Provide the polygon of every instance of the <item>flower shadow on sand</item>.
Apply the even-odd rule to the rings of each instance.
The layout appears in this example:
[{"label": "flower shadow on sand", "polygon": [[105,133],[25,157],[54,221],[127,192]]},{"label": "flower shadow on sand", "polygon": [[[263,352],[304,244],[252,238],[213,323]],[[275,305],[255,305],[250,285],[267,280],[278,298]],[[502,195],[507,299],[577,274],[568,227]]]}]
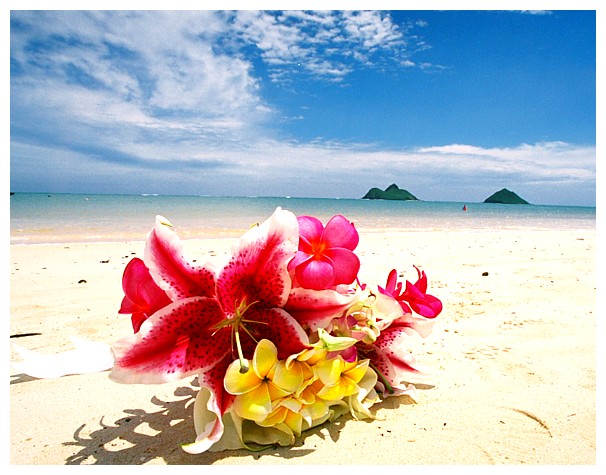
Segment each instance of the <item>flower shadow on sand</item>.
[{"label": "flower shadow on sand", "polygon": [[[65,442],[65,446],[80,447],[80,450],[66,459],[66,465],[137,465],[149,463],[165,463],[171,465],[209,465],[223,459],[237,457],[248,457],[251,463],[257,460],[263,464],[267,457],[278,457],[286,459],[295,459],[314,452],[314,444],[305,444],[305,439],[313,435],[323,440],[330,439],[333,443],[339,439],[340,432],[348,421],[354,422],[350,416],[343,416],[334,422],[324,424],[306,431],[302,435],[293,446],[271,448],[258,452],[252,452],[245,450],[234,450],[219,452],[208,452],[197,455],[188,454],[181,449],[180,444],[190,440],[195,431],[191,417],[191,407],[197,393],[197,387],[178,387],[173,395],[181,399],[170,401],[163,401],[155,397],[150,402],[159,407],[159,411],[149,412],[139,409],[124,409],[125,416],[108,425],[101,417],[99,427],[86,436],[82,435],[86,425],[81,426],[74,432],[73,441]],[[395,407],[408,401],[406,397],[395,397],[382,402],[377,407]],[[356,421],[356,423],[368,423],[368,421]]]},{"label": "flower shadow on sand", "polygon": [[251,462],[268,457],[279,457],[287,459],[301,457],[313,452],[313,448],[305,448],[304,438],[314,434],[324,439],[328,437],[334,442],[338,440],[340,431],[349,417],[342,417],[336,422],[325,424],[307,431],[294,446],[270,448],[259,452],[252,452],[245,450],[235,450],[219,452],[208,452],[197,455],[186,454],[181,448],[179,444],[189,441],[195,432],[191,415],[192,407],[198,388],[186,387],[178,387],[173,394],[180,399],[169,401],[163,401],[155,397],[150,402],[159,407],[159,411],[149,412],[139,409],[124,409],[125,416],[109,424],[101,418],[98,429],[93,430],[90,434],[83,435],[85,425],[80,426],[75,432],[72,441],[64,442],[65,446],[80,447],[80,450],[66,459],[66,465],[136,465],[160,461],[173,465],[202,464],[212,464],[219,460],[231,457],[249,457]]}]

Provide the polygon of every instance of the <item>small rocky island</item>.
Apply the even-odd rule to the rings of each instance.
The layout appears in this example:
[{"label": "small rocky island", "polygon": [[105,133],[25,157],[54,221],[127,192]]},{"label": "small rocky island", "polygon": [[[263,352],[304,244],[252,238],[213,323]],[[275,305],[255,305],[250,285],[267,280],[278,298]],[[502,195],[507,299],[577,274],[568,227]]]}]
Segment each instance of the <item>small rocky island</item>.
[{"label": "small rocky island", "polygon": [[399,188],[396,184],[392,184],[384,190],[377,188],[371,188],[362,199],[369,199],[373,200],[377,199],[386,200],[418,200],[416,197],[406,190]]},{"label": "small rocky island", "polygon": [[484,199],[484,203],[514,204],[529,204],[528,202],[519,196],[515,193],[505,188],[501,190],[496,192],[485,200]]}]

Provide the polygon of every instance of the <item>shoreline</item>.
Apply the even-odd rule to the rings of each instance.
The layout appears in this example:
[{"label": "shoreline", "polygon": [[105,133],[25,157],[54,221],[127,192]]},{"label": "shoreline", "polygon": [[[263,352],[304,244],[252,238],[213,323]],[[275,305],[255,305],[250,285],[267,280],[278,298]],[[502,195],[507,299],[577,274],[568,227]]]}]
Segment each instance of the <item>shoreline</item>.
[{"label": "shoreline", "polygon": [[[515,225],[497,228],[491,227],[465,227],[451,228],[446,227],[434,228],[425,228],[421,227],[404,229],[395,227],[356,227],[362,238],[366,235],[386,234],[395,235],[433,233],[454,233],[459,234],[463,233],[539,232],[597,232],[597,226],[591,227],[586,226],[554,228],[543,226],[524,226]],[[147,233],[151,229],[151,225],[145,233],[133,233],[127,238],[116,233],[116,237],[99,239],[95,236],[86,235],[75,238],[60,238],[51,241],[40,238],[33,240],[26,239],[22,242],[16,242],[21,238],[13,236],[10,237],[10,246],[49,245],[104,244],[115,244],[144,243]],[[184,236],[180,234],[183,241],[216,241],[225,239],[236,240],[247,230],[242,229],[222,233],[218,235],[212,232],[208,235]]]},{"label": "shoreline", "polygon": [[[40,381],[10,370],[10,462],[17,465],[112,464],[208,464],[219,465],[264,464],[472,464],[591,465],[596,463],[596,233],[595,229],[567,230],[436,231],[426,235],[413,230],[393,232],[360,230],[361,279],[382,285],[393,266],[414,282],[414,264],[428,272],[429,292],[443,300],[444,308],[429,339],[411,341],[417,361],[440,370],[433,388],[419,389],[421,400],[414,405],[404,398],[389,398],[375,407],[378,419],[370,422],[345,419],[308,431],[297,446],[256,453],[240,451],[187,455],[178,445],[194,440],[191,402],[197,390],[190,379],[160,386],[120,385],[107,380],[107,372]],[[131,331],[129,316],[116,314],[122,297],[121,275],[129,258],[142,256],[144,235],[141,240],[98,243],[10,244],[10,334],[40,334],[11,340],[21,346],[47,354],[71,349],[70,335],[110,344]],[[183,239],[186,255],[199,261],[226,259],[235,238]],[[12,348],[11,361],[19,360]]]}]

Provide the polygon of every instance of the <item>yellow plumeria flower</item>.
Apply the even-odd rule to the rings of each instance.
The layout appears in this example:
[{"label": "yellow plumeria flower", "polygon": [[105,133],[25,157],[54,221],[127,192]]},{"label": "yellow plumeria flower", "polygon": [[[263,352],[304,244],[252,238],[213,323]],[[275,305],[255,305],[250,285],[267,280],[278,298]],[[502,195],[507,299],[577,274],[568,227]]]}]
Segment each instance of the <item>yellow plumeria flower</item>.
[{"label": "yellow plumeria flower", "polygon": [[314,365],[318,376],[324,386],[317,394],[318,397],[328,401],[340,400],[347,396],[353,395],[359,391],[358,383],[365,375],[369,364],[369,360],[347,362],[340,356],[338,357],[321,361]]},{"label": "yellow plumeria flower", "polygon": [[272,411],[272,401],[286,396],[294,391],[297,387],[298,381],[302,379],[302,374],[291,373],[283,370],[284,363],[277,360],[277,349],[271,341],[265,339],[260,341],[256,348],[251,362],[247,361],[249,370],[241,373],[241,365],[239,359],[232,362],[228,368],[224,380],[225,391],[237,396],[234,401],[233,408],[234,412],[240,417],[258,422],[264,420]]},{"label": "yellow plumeria flower", "polygon": [[268,378],[278,387],[283,390],[292,393],[300,389],[304,381],[304,369],[301,364],[292,364],[288,368],[285,361],[278,361],[276,363],[268,374]]},{"label": "yellow plumeria flower", "polygon": [[235,396],[231,410],[234,418],[241,420],[243,436],[255,427],[272,431],[294,441],[294,436],[300,436],[302,432],[348,411],[355,417],[371,417],[368,409],[375,401],[370,392],[376,380],[376,375],[369,367],[369,360],[346,362],[342,356],[330,357],[329,352],[351,344],[348,338],[335,338],[327,334],[321,334],[318,343],[311,348],[283,360],[278,360],[277,349],[270,340],[262,340],[258,343],[251,361],[235,360],[227,369],[224,381],[225,390]]},{"label": "yellow plumeria flower", "polygon": [[258,425],[266,427],[275,427],[283,431],[292,433],[298,436],[301,436],[303,421],[303,417],[300,412],[303,407],[303,405],[294,398],[286,398],[263,422],[257,422]]},{"label": "yellow plumeria flower", "polygon": [[339,337],[330,334],[323,329],[319,329],[317,335],[318,340],[309,348],[304,350],[299,353],[289,356],[286,361],[287,367],[289,367],[295,361],[305,362],[310,365],[314,365],[320,361],[324,360],[327,356],[329,352],[336,352],[344,350],[351,347],[359,341],[349,337]]}]

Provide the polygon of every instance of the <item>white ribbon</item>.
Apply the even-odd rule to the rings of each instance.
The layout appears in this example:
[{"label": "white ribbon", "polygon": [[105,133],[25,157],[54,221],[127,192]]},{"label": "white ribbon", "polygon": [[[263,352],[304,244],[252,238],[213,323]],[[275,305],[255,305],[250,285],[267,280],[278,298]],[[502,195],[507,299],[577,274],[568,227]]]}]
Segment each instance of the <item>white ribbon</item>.
[{"label": "white ribbon", "polygon": [[19,372],[36,378],[45,379],[59,378],[66,375],[85,374],[104,371],[113,368],[114,360],[110,345],[83,339],[78,337],[70,337],[75,349],[56,354],[44,354],[30,350],[15,344],[11,345],[24,361],[18,362],[12,362],[13,368]]}]

